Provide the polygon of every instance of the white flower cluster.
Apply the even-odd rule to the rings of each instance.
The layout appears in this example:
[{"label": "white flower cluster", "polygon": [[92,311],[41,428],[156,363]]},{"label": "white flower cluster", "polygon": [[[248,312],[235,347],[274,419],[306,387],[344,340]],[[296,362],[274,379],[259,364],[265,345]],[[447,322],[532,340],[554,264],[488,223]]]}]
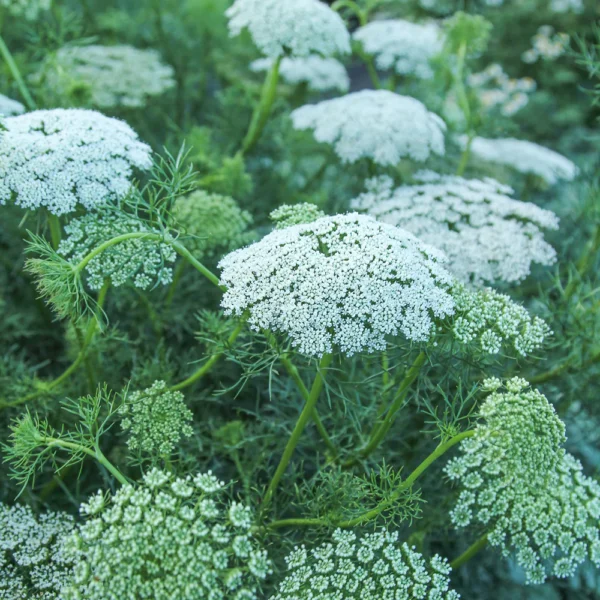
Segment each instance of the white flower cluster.
[{"label": "white flower cluster", "polygon": [[109,501],[100,492],[81,508],[81,513],[90,517],[72,536],[64,549],[75,561],[73,585],[64,592],[63,600],[105,600],[109,598],[152,598],[156,600],[203,598],[214,600],[256,600],[258,586],[272,570],[265,551],[259,548],[250,531],[253,521],[252,510],[238,503],[223,504],[220,492],[225,485],[210,473],[184,478],[176,478],[164,471],[153,469],[145,474],[141,485],[121,487]]},{"label": "white flower cluster", "polygon": [[332,535],[332,542],[323,544],[309,551],[303,546],[297,547],[286,559],[289,574],[279,585],[277,594],[269,600],[394,600],[407,599],[456,600],[460,597],[458,593],[449,589],[449,575],[451,571],[448,561],[437,555],[429,560],[405,543],[399,544],[398,533],[383,530],[358,537],[354,532],[337,529]]},{"label": "white flower cluster", "polygon": [[539,28],[536,34],[532,39],[532,47],[523,53],[521,57],[524,62],[530,64],[537,62],[540,58],[547,61],[553,61],[566,53],[568,49],[570,41],[570,36],[565,33],[555,33],[553,26],[545,25]]},{"label": "white flower cluster", "polygon": [[173,206],[173,216],[185,236],[185,246],[199,259],[206,257],[213,257],[243,246],[255,240],[255,233],[249,229],[254,221],[249,212],[241,209],[233,198],[217,194],[212,194],[202,190],[198,190],[187,196],[178,198]]},{"label": "white flower cluster", "polygon": [[18,205],[27,209],[46,208],[52,213],[59,215],[71,212],[80,204],[89,209],[123,198],[130,191],[133,168],[149,169],[152,164],[150,147],[139,141],[136,133],[125,123],[94,111],[75,109],[55,109],[36,111],[4,119],[5,129],[0,146],[0,205],[12,200]]},{"label": "white flower cluster", "polygon": [[[90,260],[86,267],[87,281],[91,289],[97,290],[101,288],[106,278],[110,278],[112,285],[119,286],[131,281],[139,289],[147,289],[154,285],[166,285],[172,281],[172,269],[170,265],[175,262],[177,255],[171,246],[163,241],[147,240],[142,237],[123,241],[106,249]],[[159,230],[152,229],[140,220],[112,214],[96,213],[73,219],[65,228],[66,237],[60,243],[58,253],[66,258],[73,264],[77,264],[88,254],[103,243],[120,235],[139,232],[150,234],[160,234]]]},{"label": "white flower cluster", "polygon": [[178,391],[169,391],[164,381],[155,381],[151,387],[144,390],[126,394],[118,411],[121,416],[121,428],[128,433],[127,444],[130,450],[142,452],[154,457],[170,455],[183,436],[190,437],[193,432],[191,425],[193,417],[192,413],[185,404],[183,394]]},{"label": "white flower cluster", "polygon": [[460,482],[462,490],[450,517],[458,529],[475,523],[486,528],[490,545],[500,548],[506,557],[513,551],[517,561],[525,571],[529,583],[542,583],[549,574],[564,578],[572,576],[579,565],[589,559],[600,567],[600,485],[583,474],[580,463],[561,448],[564,441],[564,427],[551,405],[542,394],[527,388],[528,383],[515,377],[506,383],[506,392],[499,391],[501,383],[498,379],[485,382],[494,390],[480,408],[481,421],[476,427],[474,436],[461,442],[462,455],[448,462],[446,473],[452,479]]},{"label": "white flower cluster", "polygon": [[[342,63],[333,58],[324,58],[314,55],[305,57],[291,58],[285,57],[281,60],[279,71],[282,80],[291,85],[305,84],[309,90],[320,92],[335,90],[343,93],[347,92],[350,86],[350,80],[346,69]],[[273,63],[273,58],[263,58],[251,62],[250,69],[255,72],[268,71]]]},{"label": "white flower cluster", "polygon": [[28,20],[34,20],[38,17],[40,12],[49,10],[52,4],[52,0],[0,0],[0,7],[7,8],[11,15],[16,16],[23,17]]},{"label": "white flower cluster", "polygon": [[8,117],[23,114],[26,110],[24,105],[17,101],[7,97],[7,96],[0,94],[0,116]]},{"label": "white flower cluster", "polygon": [[397,165],[402,158],[410,158],[417,161],[424,161],[433,153],[443,156],[445,124],[440,117],[428,111],[422,103],[413,98],[396,94],[386,90],[363,90],[345,96],[298,108],[291,115],[295,129],[313,129],[316,141],[333,145],[335,152],[344,163],[352,163],[362,158],[368,158],[381,165]]},{"label": "white flower cluster", "polygon": [[300,352],[306,355],[319,356],[337,349],[348,355],[364,350],[370,351],[381,350],[386,347],[386,336],[401,334],[414,341],[427,341],[432,333],[435,319],[452,315],[454,303],[448,291],[454,278],[439,264],[444,255],[402,230],[355,213],[321,218],[309,224],[297,225],[274,231],[255,244],[227,255],[218,265],[222,269],[221,282],[227,288],[221,304],[227,314],[243,315],[248,310],[250,325],[256,330],[264,329],[287,333]]},{"label": "white flower cluster", "polygon": [[452,335],[463,344],[475,343],[484,353],[497,354],[502,350],[506,351],[513,350],[520,356],[527,356],[542,346],[545,340],[552,332],[544,320],[536,316],[532,318],[524,307],[516,303],[508,296],[489,289],[485,289],[474,292],[461,285],[456,285],[452,293],[455,304],[455,312],[451,321]]},{"label": "white flower cluster", "polygon": [[413,75],[419,78],[428,79],[434,75],[429,61],[442,50],[443,38],[439,27],[434,23],[418,24],[399,19],[373,21],[362,27],[358,28],[353,35],[353,39],[361,44],[363,50],[366,54],[374,57],[377,68],[384,70],[390,70],[400,75]]},{"label": "white flower cluster", "polygon": [[65,538],[70,534],[74,527],[73,519],[68,514],[49,512],[37,517],[28,506],[20,505],[10,506],[0,503],[0,599],[5,600],[59,600],[62,587],[69,581],[70,571],[72,564],[63,551]]},{"label": "white flower cluster", "polygon": [[556,252],[544,239],[542,229],[558,229],[558,219],[553,212],[539,208],[535,204],[522,202],[510,198],[512,189],[490,178],[469,180],[456,176],[442,176],[430,171],[421,171],[413,175],[420,185],[406,185],[393,189],[393,181],[387,175],[366,181],[367,191],[351,201],[351,208],[365,210],[380,221],[406,229],[422,240],[443,250],[449,260],[449,268],[458,279],[478,285],[499,281],[519,282],[529,274],[532,262],[546,265],[554,263]]},{"label": "white flower cluster", "polygon": [[275,229],[282,229],[294,225],[310,223],[320,218],[326,216],[324,212],[318,208],[315,204],[305,202],[292,205],[281,205],[270,213],[269,217],[275,224]]},{"label": "white flower cluster", "polygon": [[469,85],[476,89],[478,97],[484,109],[489,110],[497,107],[504,116],[512,116],[529,103],[529,94],[535,91],[537,86],[535,81],[528,77],[517,79],[509,78],[500,65],[495,63],[490,65],[480,72],[470,74],[467,79]]},{"label": "white flower cluster", "polygon": [[[561,180],[572,181],[576,176],[579,170],[574,163],[562,155],[547,148],[531,142],[512,138],[490,139],[475,137],[471,145],[471,153],[483,160],[508,166],[522,173],[530,173],[538,176],[551,186]],[[465,144],[466,140],[462,137],[461,142]]]},{"label": "white flower cluster", "polygon": [[327,57],[336,54],[348,54],[350,50],[350,37],[342,18],[324,3],[317,0],[236,0],[226,12],[229,22],[230,36],[239,35],[244,28],[248,30],[255,44],[265,56],[273,58],[285,55],[296,57],[305,57],[315,53]]},{"label": "white flower cluster", "polygon": [[106,46],[98,45],[64,47],[58,50],[55,57],[43,71],[47,84],[55,89],[70,87],[74,84],[84,84],[89,90],[92,104],[101,108],[112,108],[120,106],[131,108],[140,108],[146,105],[148,98],[159,95],[175,86],[173,67],[163,63],[159,53],[152,49],[140,49],[127,45]]}]

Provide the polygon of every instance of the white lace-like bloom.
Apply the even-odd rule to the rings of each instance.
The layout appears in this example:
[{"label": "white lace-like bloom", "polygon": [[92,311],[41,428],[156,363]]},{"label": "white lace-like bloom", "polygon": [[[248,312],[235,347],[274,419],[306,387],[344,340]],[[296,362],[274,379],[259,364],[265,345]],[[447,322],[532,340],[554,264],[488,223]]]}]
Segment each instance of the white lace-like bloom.
[{"label": "white lace-like bloom", "polygon": [[433,153],[444,155],[444,140],[445,124],[440,117],[428,111],[422,103],[415,99],[384,90],[364,90],[341,97],[301,107],[293,111],[291,115],[295,129],[313,129],[315,140],[333,145],[335,152],[344,163],[351,163],[363,158],[369,158],[381,165],[396,165],[403,158],[410,158],[417,161],[424,161]]},{"label": "white lace-like bloom", "polygon": [[[574,179],[578,172],[577,166],[567,158],[556,152],[532,142],[512,138],[496,139],[490,139],[475,137],[471,145],[471,153],[476,156],[486,161],[509,166],[520,172],[535,174],[551,185],[556,184],[560,179],[569,181]],[[465,139],[461,138],[462,144],[466,143]]]},{"label": "white lace-like bloom", "polygon": [[72,517],[64,513],[47,512],[37,517],[29,507],[20,505],[10,507],[0,502],[0,599],[5,600],[59,600],[61,588],[70,580],[72,563],[64,552],[65,539],[72,531],[75,525]]},{"label": "white lace-like bloom", "polygon": [[535,63],[540,58],[547,61],[553,61],[566,53],[569,47],[570,37],[567,33],[555,33],[553,26],[544,25],[539,28],[536,34],[532,39],[532,47],[522,54],[522,60],[529,64]]},{"label": "white lace-like bloom", "polygon": [[342,18],[324,3],[317,0],[236,0],[226,12],[229,22],[230,36],[239,35],[244,28],[248,30],[255,44],[264,55],[273,58],[285,55],[296,57],[305,57],[315,53],[327,57],[336,54],[348,54],[350,50],[350,37]]},{"label": "white lace-like bloom", "polygon": [[52,4],[52,0],[0,0],[0,7],[7,8],[10,14],[16,16],[23,17],[28,20],[35,20],[41,11],[49,10]]},{"label": "white lace-like bloom", "polygon": [[413,75],[420,78],[429,79],[434,75],[429,61],[442,50],[443,40],[439,27],[435,23],[418,24],[398,19],[373,21],[355,31],[353,35],[354,40],[360,42],[365,53],[374,57],[376,66],[382,70],[391,70],[400,75]]},{"label": "white lace-like bloom", "polygon": [[514,190],[490,178],[469,180],[456,176],[442,176],[430,171],[420,171],[413,177],[422,184],[393,188],[392,179],[386,176],[371,179],[366,182],[367,191],[351,202],[352,208],[366,211],[380,221],[406,229],[422,240],[443,250],[449,259],[450,270],[462,281],[480,285],[497,281],[517,282],[529,275],[532,262],[547,265],[554,263],[556,252],[544,239],[542,229],[558,229],[558,219],[553,212],[539,208],[535,204],[518,201],[508,197]]},{"label": "white lace-like bloom", "polygon": [[6,117],[18,115],[23,114],[26,110],[25,106],[19,102],[1,94],[0,95],[0,116],[4,116]]},{"label": "white lace-like bloom", "polygon": [[[279,70],[282,80],[291,85],[306,84],[309,90],[320,92],[335,90],[343,93],[347,92],[350,86],[350,80],[344,65],[334,58],[323,58],[315,55],[306,57],[294,58],[282,58]],[[253,61],[250,66],[251,70],[257,72],[269,70],[273,63],[273,59],[264,58]]]},{"label": "white lace-like bloom", "polygon": [[257,243],[227,255],[218,265],[222,270],[221,283],[227,287],[221,303],[226,313],[240,315],[248,311],[250,324],[253,328],[283,332],[289,335],[293,344],[303,354],[317,356],[332,352],[334,347],[348,355],[364,350],[370,351],[381,350],[386,347],[386,336],[401,333],[411,340],[426,341],[431,336],[435,319],[452,314],[454,303],[448,291],[453,280],[450,274],[440,265],[443,255],[433,248],[421,242],[409,233],[358,214],[348,214],[322,218],[308,224],[297,225],[274,231]]},{"label": "white lace-like bloom", "polygon": [[12,200],[25,209],[47,208],[53,214],[60,215],[74,211],[78,204],[90,209],[121,199],[130,191],[133,168],[149,169],[152,164],[150,147],[140,141],[136,133],[125,123],[94,111],[75,109],[55,109],[36,111],[5,119],[5,130],[0,147],[0,205]]},{"label": "white lace-like bloom", "polygon": [[145,106],[150,97],[157,96],[172,88],[175,84],[173,67],[163,63],[158,51],[151,49],[140,49],[127,45],[106,46],[98,45],[65,47],[58,50],[54,59],[42,73],[45,77],[48,85],[56,89],[71,86],[75,83],[84,84],[89,90],[92,104],[101,108],[111,108],[119,106],[138,108]]},{"label": "white lace-like bloom", "polygon": [[489,544],[500,549],[506,557],[512,552],[526,573],[528,583],[538,584],[544,582],[548,574],[563,578],[572,576],[579,565],[589,559],[600,567],[600,487],[597,482],[583,475],[580,463],[563,450],[564,426],[545,397],[537,391],[527,389],[527,382],[517,377],[506,383],[506,392],[499,391],[500,381],[494,379],[486,382],[494,391],[480,407],[481,420],[474,431],[476,435],[461,442],[462,455],[450,461],[446,467],[446,474],[461,485],[462,491],[451,514],[452,523],[459,529],[475,523],[487,531]]},{"label": "white lace-like bloom", "polygon": [[406,599],[459,600],[459,593],[449,589],[450,582],[449,577],[451,570],[447,560],[437,555],[429,560],[407,544],[398,542],[398,533],[384,530],[365,534],[360,538],[352,531],[343,531],[339,529],[333,533],[331,543],[326,543],[309,551],[303,546],[298,547],[286,558],[288,574],[278,587],[277,593],[269,600],[393,600]]},{"label": "white lace-like bloom", "polygon": [[81,513],[91,517],[78,528],[66,545],[65,552],[75,560],[73,584],[63,592],[62,600],[105,600],[109,598],[127,598],[245,600],[255,600],[261,583],[272,570],[266,551],[260,548],[251,531],[254,516],[249,508],[235,502],[225,504],[218,480],[209,473],[183,479],[157,469],[153,469],[144,475],[142,482],[135,487],[125,486],[119,489],[109,501],[100,493],[81,507]]}]

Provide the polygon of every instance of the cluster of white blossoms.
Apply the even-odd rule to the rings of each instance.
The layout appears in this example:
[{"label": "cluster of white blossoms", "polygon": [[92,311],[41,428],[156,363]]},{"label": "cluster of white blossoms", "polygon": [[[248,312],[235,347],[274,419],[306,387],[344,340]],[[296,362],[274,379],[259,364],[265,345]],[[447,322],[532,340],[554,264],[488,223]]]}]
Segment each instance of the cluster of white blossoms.
[{"label": "cluster of white blossoms", "polygon": [[298,547],[286,558],[288,574],[278,587],[278,592],[269,600],[394,600],[407,599],[456,600],[460,597],[458,593],[449,589],[450,582],[449,577],[451,570],[447,560],[437,555],[429,560],[407,544],[398,542],[398,533],[384,530],[365,534],[360,538],[352,531],[338,529],[332,535],[332,542],[323,544],[309,551],[304,546]]},{"label": "cluster of white blossoms", "polygon": [[[508,166],[520,172],[533,174],[541,178],[549,185],[554,185],[560,180],[572,181],[576,176],[579,170],[574,163],[562,155],[547,148],[531,142],[512,138],[490,139],[476,137],[472,140],[471,153],[483,160]],[[466,144],[466,138],[461,138],[461,143]]]},{"label": "cluster of white blossoms", "polygon": [[385,71],[390,70],[400,75],[411,75],[424,79],[429,79],[434,75],[429,61],[442,50],[443,38],[439,27],[434,23],[418,24],[399,19],[373,21],[355,31],[352,38],[361,44],[362,49],[366,54],[374,57],[377,68]]},{"label": "cluster of white blossoms", "polygon": [[0,147],[0,205],[12,201],[26,209],[45,208],[53,214],[60,215],[74,211],[79,203],[89,210],[122,198],[130,191],[133,168],[148,170],[152,165],[151,148],[139,140],[137,134],[125,123],[94,111],[77,109],[55,109],[36,111],[4,119],[5,129]]},{"label": "cluster of white blossoms", "polygon": [[8,117],[23,114],[26,109],[24,105],[19,102],[8,97],[4,95],[0,94],[0,116]]},{"label": "cluster of white blossoms", "polygon": [[542,346],[546,338],[553,334],[544,320],[536,316],[532,317],[524,307],[516,303],[508,296],[489,289],[478,290],[474,292],[461,285],[456,285],[452,291],[455,309],[450,325],[453,337],[463,344],[476,344],[482,352],[495,355],[501,351],[509,352],[514,350],[518,356],[527,356]]},{"label": "cluster of white blossoms", "polygon": [[172,453],[182,436],[189,437],[194,433],[191,425],[193,418],[192,412],[185,405],[183,393],[176,391],[169,391],[164,381],[156,381],[147,389],[126,394],[118,412],[121,417],[120,425],[123,430],[128,432],[127,444],[130,450],[142,452],[154,457],[168,455]]},{"label": "cluster of white blossoms", "polygon": [[8,9],[9,13],[14,16],[23,17],[28,20],[35,20],[41,12],[51,9],[52,0],[0,0],[0,7]]},{"label": "cluster of white blossoms", "polygon": [[291,115],[295,129],[313,129],[316,141],[331,144],[343,163],[352,163],[362,158],[368,158],[380,165],[387,166],[397,165],[403,157],[425,162],[432,153],[444,155],[444,142],[445,124],[439,116],[428,111],[422,103],[413,98],[396,94],[386,90],[363,90],[345,96],[298,108]]},{"label": "cluster of white blossoms", "polygon": [[[154,238],[135,237],[118,243],[109,247],[90,260],[85,267],[89,287],[94,290],[99,290],[108,277],[114,286],[120,286],[128,282],[141,289],[146,289],[159,284],[166,285],[172,281],[172,265],[178,256],[169,243]],[[58,252],[73,264],[77,264],[88,254],[103,243],[118,236],[133,233],[143,233],[149,236],[163,235],[158,229],[151,229],[148,225],[137,219],[111,214],[95,213],[73,219],[65,227],[66,237],[59,243]]]},{"label": "cluster of white blossoms", "polygon": [[71,46],[59,49],[40,74],[46,79],[46,84],[54,89],[68,89],[75,84],[84,84],[89,91],[91,103],[99,108],[112,108],[120,106],[131,108],[139,108],[144,107],[150,97],[157,96],[174,87],[175,83],[173,67],[163,63],[159,53],[152,49],[140,49],[127,45],[105,46],[97,45]]},{"label": "cluster of white blossoms", "polygon": [[553,212],[539,208],[535,204],[517,201],[511,198],[512,189],[490,178],[480,180],[448,175],[443,176],[430,171],[421,171],[413,175],[420,185],[404,185],[393,189],[393,180],[386,176],[372,178],[366,182],[367,191],[351,201],[351,208],[365,211],[379,220],[406,229],[422,240],[443,250],[449,260],[449,268],[459,280],[477,285],[499,281],[519,282],[529,274],[532,262],[547,265],[554,263],[556,252],[544,239],[542,229],[558,229],[558,219]]},{"label": "cluster of white blossoms", "polygon": [[220,263],[222,284],[227,288],[221,304],[226,314],[242,315],[248,311],[250,327],[286,333],[295,347],[304,355],[319,356],[337,349],[348,356],[361,351],[383,350],[386,346],[386,336],[401,334],[414,341],[428,341],[434,329],[434,320],[453,314],[454,302],[449,292],[453,279],[440,263],[444,256],[439,251],[421,242],[411,234],[393,226],[381,223],[370,217],[354,213],[320,218],[312,223],[296,225],[274,231],[256,243],[227,255]]},{"label": "cluster of white blossoms", "polygon": [[74,520],[65,513],[50,512],[36,516],[29,507],[22,505],[8,506],[0,502],[0,599],[5,600],[59,600],[61,589],[69,580],[72,563],[64,552],[64,540],[74,529]]},{"label": "cluster of white blossoms", "polygon": [[286,55],[294,57],[304,57],[315,54],[327,57],[336,54],[348,54],[350,50],[350,37],[342,18],[324,3],[318,0],[236,0],[226,12],[228,18],[230,35],[237,36],[245,29],[249,31],[254,43],[265,56],[275,58]]},{"label": "cluster of white blossoms", "polygon": [[269,217],[275,224],[275,229],[282,229],[294,225],[310,223],[320,218],[326,216],[324,212],[318,208],[315,204],[305,202],[292,205],[282,205],[270,213]]},{"label": "cluster of white blossoms", "polygon": [[[347,92],[350,86],[350,80],[346,69],[342,63],[333,58],[328,58],[312,55],[312,56],[293,58],[284,57],[281,61],[279,71],[282,80],[291,85],[305,84],[309,90],[320,92],[335,90],[343,93]],[[263,58],[251,62],[250,70],[257,72],[266,71],[270,69],[273,63],[273,58]]]},{"label": "cluster of white blossoms", "polygon": [[528,77],[517,79],[511,78],[507,75],[499,64],[493,63],[480,72],[470,74],[467,79],[469,86],[476,89],[478,97],[484,109],[490,110],[497,107],[504,116],[512,116],[529,103],[529,94],[535,91],[537,86],[535,81]]},{"label": "cluster of white blossoms", "polygon": [[169,473],[153,468],[146,473],[138,486],[123,486],[109,500],[100,492],[80,507],[80,512],[88,517],[67,542],[65,551],[75,562],[73,583],[63,594],[62,600],[105,600],[109,598],[152,598],[156,600],[168,600],[190,598],[206,598],[212,600],[255,600],[261,583],[272,570],[266,551],[259,548],[251,533],[253,518],[251,509],[236,502],[224,504],[222,491],[225,484],[209,472],[186,478],[175,478]]},{"label": "cluster of white blossoms", "polygon": [[460,483],[462,490],[451,514],[452,523],[459,529],[473,524],[485,528],[490,545],[500,548],[505,557],[513,553],[526,574],[528,583],[541,584],[549,574],[564,578],[572,576],[579,565],[590,560],[600,567],[600,485],[583,474],[580,463],[561,449],[565,439],[563,425],[551,405],[542,394],[528,388],[527,382],[516,377],[506,382],[506,391],[501,390],[502,383],[498,379],[485,380],[484,385],[491,393],[479,409],[481,419],[474,431],[476,435],[461,442],[461,456],[450,461],[445,469],[448,476]]},{"label": "cluster of white blossoms", "polygon": [[553,61],[566,53],[569,47],[570,37],[567,33],[555,33],[554,28],[548,25],[544,25],[539,28],[536,34],[532,39],[532,47],[523,53],[521,57],[524,62],[529,64],[537,62],[540,58],[547,61]]}]

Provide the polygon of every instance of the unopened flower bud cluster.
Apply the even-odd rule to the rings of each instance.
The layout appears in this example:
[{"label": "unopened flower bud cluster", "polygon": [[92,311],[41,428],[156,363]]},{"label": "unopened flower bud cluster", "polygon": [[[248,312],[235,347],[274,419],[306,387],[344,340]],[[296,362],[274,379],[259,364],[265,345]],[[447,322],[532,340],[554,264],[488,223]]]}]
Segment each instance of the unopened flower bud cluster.
[{"label": "unopened flower bud cluster", "polygon": [[310,223],[320,218],[325,216],[325,213],[312,203],[303,202],[295,205],[282,205],[270,213],[269,217],[275,224],[275,229],[282,229],[294,225]]}]

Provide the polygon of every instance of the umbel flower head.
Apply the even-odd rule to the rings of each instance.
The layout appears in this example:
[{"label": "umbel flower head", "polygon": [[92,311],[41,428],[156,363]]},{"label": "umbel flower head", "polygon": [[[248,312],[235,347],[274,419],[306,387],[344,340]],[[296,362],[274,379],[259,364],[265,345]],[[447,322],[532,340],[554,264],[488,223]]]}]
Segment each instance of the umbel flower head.
[{"label": "umbel flower head", "polygon": [[64,47],[59,49],[40,74],[52,89],[68,89],[76,85],[84,85],[89,92],[91,103],[100,108],[112,108],[120,106],[131,108],[140,108],[146,105],[149,98],[157,96],[174,87],[175,83],[173,67],[163,63],[159,53],[152,49],[140,49],[127,45],[106,46],[98,45]]},{"label": "umbel flower head", "polygon": [[110,279],[112,285],[117,286],[130,282],[140,289],[147,289],[154,285],[166,285],[172,281],[172,265],[176,259],[177,255],[170,245],[160,239],[164,235],[157,229],[153,229],[139,219],[122,215],[106,213],[91,213],[82,217],[73,219],[65,228],[66,237],[60,243],[58,253],[73,264],[79,263],[85,256],[105,242],[121,235],[132,233],[141,233],[149,236],[125,240],[102,251],[89,261],[85,267],[89,288],[96,290],[101,288],[106,278]]},{"label": "umbel flower head", "polygon": [[278,592],[269,600],[392,600],[405,599],[456,600],[460,597],[458,593],[449,589],[449,575],[451,570],[447,560],[437,555],[428,560],[413,548],[398,542],[398,533],[382,530],[359,537],[352,531],[343,531],[339,529],[333,533],[331,542],[323,544],[309,551],[304,546],[298,547],[286,558],[288,574],[278,587]]},{"label": "umbel flower head", "polygon": [[397,165],[403,157],[424,162],[432,153],[443,155],[445,125],[441,118],[427,110],[423,104],[414,98],[399,95],[386,90],[363,90],[345,96],[298,108],[291,115],[295,129],[313,129],[315,139],[320,142],[331,144],[339,158],[345,163],[352,163],[362,158],[368,158],[380,165],[387,166]]},{"label": "umbel flower head", "polygon": [[[472,140],[471,153],[482,160],[508,166],[522,173],[530,173],[538,176],[551,186],[561,180],[569,181],[574,179],[578,172],[577,166],[567,158],[552,150],[531,142],[512,138],[498,139],[489,139],[477,137]],[[464,137],[460,142],[465,143]]]},{"label": "umbel flower head", "polygon": [[350,36],[341,17],[324,3],[318,0],[236,0],[226,12],[229,22],[230,36],[238,36],[244,28],[249,31],[254,43],[265,56],[275,58],[286,55],[293,57],[305,57],[315,53],[327,57],[337,54],[348,54],[350,50]]},{"label": "umbel flower head", "polygon": [[266,553],[252,537],[253,514],[250,509],[236,502],[226,503],[222,501],[224,483],[209,472],[186,478],[176,478],[164,471],[152,468],[137,486],[123,486],[109,500],[100,492],[79,510],[90,518],[73,534],[64,550],[75,562],[73,583],[64,593],[63,600],[105,600],[109,598],[152,598],[156,600],[203,598],[214,600],[255,600],[261,583],[272,570]]},{"label": "umbel flower head", "polygon": [[462,491],[451,513],[452,522],[459,529],[472,524],[486,529],[490,545],[500,548],[505,557],[513,553],[526,574],[528,583],[542,583],[549,574],[559,577],[571,577],[579,565],[589,559],[600,567],[600,486],[593,480],[583,475],[580,463],[561,448],[565,440],[564,427],[551,405],[542,394],[528,388],[527,382],[517,377],[506,382],[506,391],[501,390],[502,382],[496,379],[487,380],[483,383],[491,393],[480,408],[480,421],[474,431],[474,436],[461,442],[461,456],[450,461],[446,467],[447,476],[460,483]]},{"label": "umbel flower head", "polygon": [[50,9],[53,0],[0,0],[0,7],[7,8],[9,13],[14,16],[23,17],[28,20],[35,20],[39,15],[39,13]]},{"label": "umbel flower head", "polygon": [[296,225],[274,231],[255,244],[233,252],[220,261],[221,282],[227,289],[221,302],[226,314],[241,315],[247,311],[252,328],[283,332],[290,336],[292,343],[303,354],[317,356],[332,352],[335,348],[348,355],[364,350],[371,351],[385,349],[387,335],[401,334],[414,341],[428,341],[434,327],[434,319],[451,315],[455,305],[449,292],[453,279],[440,263],[444,255],[403,230],[355,213],[321,218],[311,223]]},{"label": "umbel flower head", "polygon": [[121,428],[129,433],[127,444],[130,450],[137,452],[141,452],[154,458],[171,454],[183,436],[190,437],[193,432],[191,425],[193,417],[192,413],[185,404],[183,394],[178,391],[169,391],[164,381],[156,381],[147,389],[126,394],[118,411],[121,416]]},{"label": "umbel flower head", "polygon": [[[314,55],[305,57],[291,58],[286,57],[281,60],[279,71],[282,80],[291,85],[305,84],[309,90],[320,92],[335,90],[343,93],[347,92],[350,86],[350,80],[346,69],[342,63],[333,58],[324,58]],[[270,58],[264,58],[253,61],[250,66],[251,70],[257,72],[270,70],[274,60]]]},{"label": "umbel flower head", "polygon": [[282,205],[270,213],[269,217],[275,224],[275,229],[282,229],[294,225],[310,223],[320,218],[326,216],[324,212],[318,208],[315,204],[305,202],[292,205]]},{"label": "umbel flower head", "polygon": [[133,168],[146,170],[152,166],[150,147],[140,141],[136,133],[125,123],[93,111],[77,109],[54,109],[36,111],[4,119],[5,129],[0,146],[0,205],[12,201],[26,209],[45,208],[57,216],[71,212],[80,204],[89,210],[120,199],[130,191]]},{"label": "umbel flower head", "polygon": [[544,239],[543,229],[558,229],[558,219],[553,212],[539,208],[534,204],[517,201],[511,198],[512,189],[490,178],[479,180],[447,175],[442,176],[430,171],[419,171],[414,177],[420,184],[403,186],[393,189],[393,181],[387,175],[366,181],[367,191],[352,201],[352,208],[364,210],[379,220],[406,229],[424,241],[441,248],[449,259],[449,268],[459,280],[477,285],[496,282],[519,282],[529,274],[532,263],[547,265],[554,263],[556,252]]},{"label": "umbel flower head", "polygon": [[363,50],[366,54],[374,57],[376,66],[382,70],[390,70],[400,75],[412,75],[419,78],[428,79],[434,75],[429,61],[442,50],[443,44],[442,35],[438,26],[434,23],[418,24],[399,19],[392,19],[371,22],[355,31],[352,38],[361,44]]},{"label": "umbel flower head", "polygon": [[172,212],[175,220],[185,236],[185,245],[197,258],[212,257],[225,253],[254,241],[256,235],[250,229],[253,219],[249,212],[241,209],[233,198],[218,194],[212,194],[202,190],[198,190],[187,196],[178,198],[174,204]]},{"label": "umbel flower head", "polygon": [[0,502],[0,599],[5,600],[59,600],[62,587],[69,581],[72,563],[63,551],[66,537],[71,534],[74,527],[73,518],[65,513],[48,512],[37,517],[29,507],[22,505],[8,506]]},{"label": "umbel flower head", "polygon": [[6,117],[18,115],[23,114],[26,110],[24,105],[17,101],[7,97],[7,96],[0,94],[0,116],[4,116]]}]

